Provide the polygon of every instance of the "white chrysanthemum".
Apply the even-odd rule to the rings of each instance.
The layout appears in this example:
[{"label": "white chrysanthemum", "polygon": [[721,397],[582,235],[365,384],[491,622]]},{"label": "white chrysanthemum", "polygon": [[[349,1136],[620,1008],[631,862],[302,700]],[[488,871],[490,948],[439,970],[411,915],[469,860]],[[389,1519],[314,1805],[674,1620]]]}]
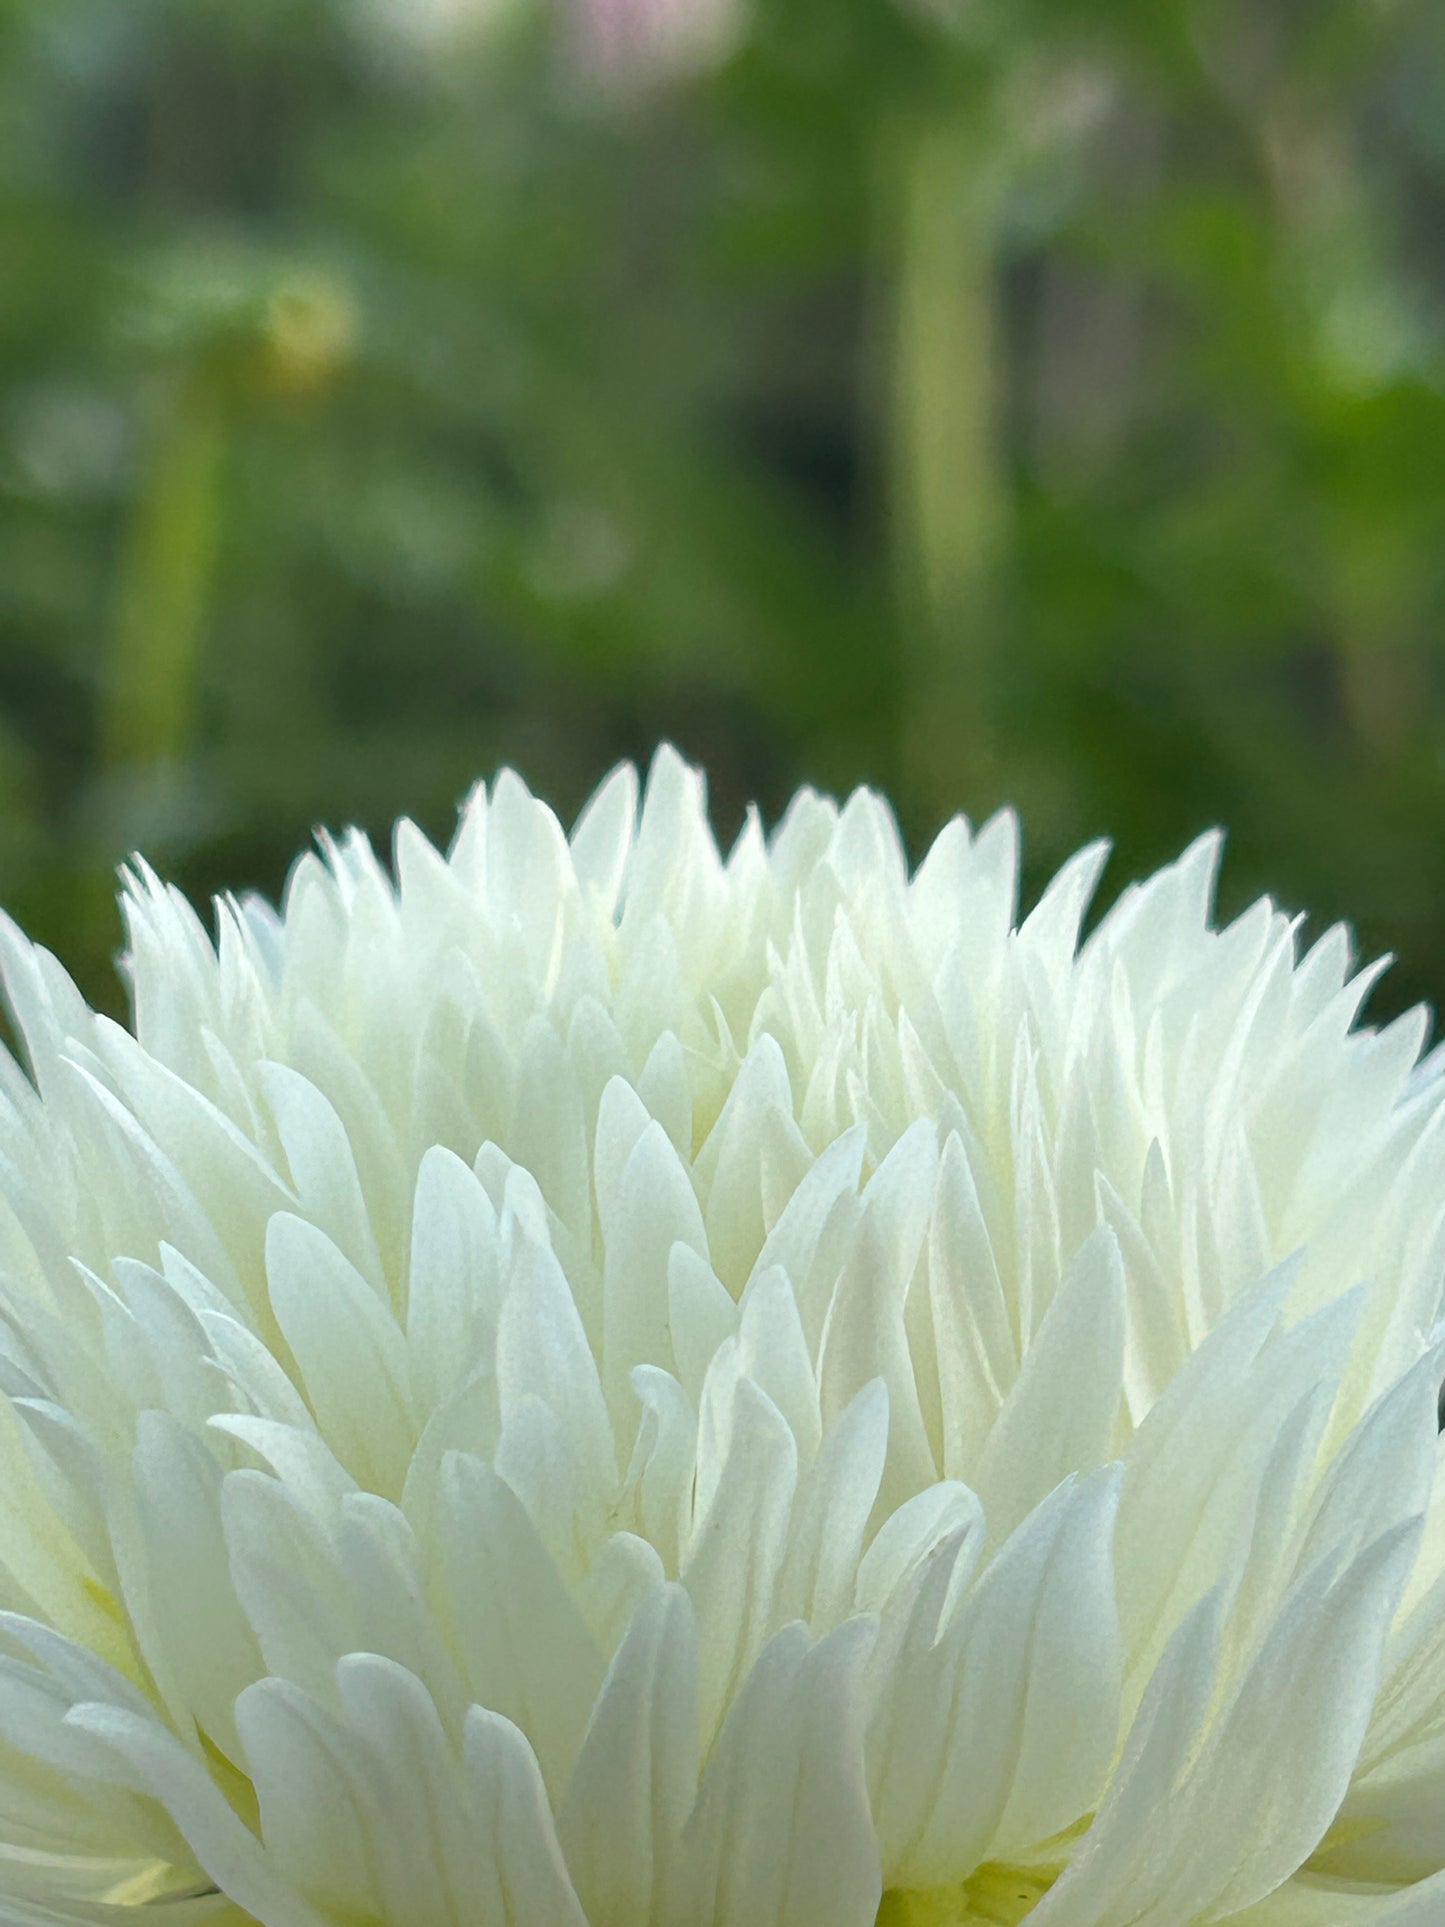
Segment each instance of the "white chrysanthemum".
[{"label": "white chrysanthemum", "polygon": [[1445,1081],[1417,1063],[1423,1020],[1352,1030],[1365,985],[1338,930],[1301,955],[1295,925],[1267,904],[1211,929],[1212,841],[1123,898],[1079,946],[1099,851],[1077,857],[1015,928],[1015,824],[950,825],[912,878],[885,805],[800,795],[770,840],[752,820],[725,861],[708,833],[700,778],[664,751],[639,814],[631,770],[609,781],[570,838],[512,775],[473,798],[448,858],[403,823],[391,879],[357,835],[299,862],[280,917],[256,902],[221,904],[214,946],[181,898],[141,873],[127,891],[135,1034],[90,1012],[53,959],[6,931],[4,979],[31,1073],[0,1063],[0,1920],[18,1925],[150,1918],[178,1927],[937,1927],[1028,1919],[1031,1927],[1437,1927],[1444,1917],[1445,1479],[1436,1480],[1437,1318],[1445,1269]]}]

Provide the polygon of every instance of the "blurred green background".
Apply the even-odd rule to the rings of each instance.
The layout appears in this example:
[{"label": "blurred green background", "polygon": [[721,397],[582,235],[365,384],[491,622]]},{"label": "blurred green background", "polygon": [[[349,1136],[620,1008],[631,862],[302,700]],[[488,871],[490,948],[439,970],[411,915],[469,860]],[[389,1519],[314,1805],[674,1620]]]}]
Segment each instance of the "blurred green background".
[{"label": "blurred green background", "polygon": [[113,865],[136,845],[198,897],[228,884],[275,891],[313,823],[357,821],[381,834],[403,810],[444,838],[470,779],[507,760],[569,815],[608,766],[668,735],[707,765],[723,834],[754,795],[775,815],[798,780],[887,788],[916,851],[950,812],[1019,804],[1033,883],[1094,832],[1117,838],[1113,886],[1217,820],[1231,828],[1224,907],[1265,889],[1402,956],[1374,1008],[1445,992],[1445,18],[1437,0],[29,0],[0,0],[0,899],[112,1004]]}]

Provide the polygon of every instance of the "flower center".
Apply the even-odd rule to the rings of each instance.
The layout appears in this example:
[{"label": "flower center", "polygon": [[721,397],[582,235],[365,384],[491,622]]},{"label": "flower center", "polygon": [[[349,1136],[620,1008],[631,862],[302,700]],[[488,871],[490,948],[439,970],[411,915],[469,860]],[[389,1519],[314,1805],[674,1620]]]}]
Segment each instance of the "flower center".
[{"label": "flower center", "polygon": [[203,1877],[198,1880],[194,1872],[187,1873],[163,1861],[146,1862],[130,1870],[100,1897],[107,1906],[126,1909],[161,1908],[179,1901],[202,1898],[218,1894],[219,1890]]},{"label": "flower center", "polygon": [[989,1864],[980,1867],[968,1881],[956,1887],[918,1891],[892,1890],[885,1894],[876,1921],[876,1927],[1015,1927],[1029,1915],[1053,1883],[1055,1873]]}]

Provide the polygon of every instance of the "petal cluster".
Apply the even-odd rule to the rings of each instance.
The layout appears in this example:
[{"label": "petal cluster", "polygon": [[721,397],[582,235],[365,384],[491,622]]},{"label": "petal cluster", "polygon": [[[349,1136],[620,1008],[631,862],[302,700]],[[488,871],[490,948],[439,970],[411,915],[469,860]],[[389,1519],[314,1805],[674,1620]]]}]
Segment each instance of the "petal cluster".
[{"label": "petal cluster", "polygon": [[445,856],[403,822],[388,868],[355,833],[298,861],[281,908],[224,900],[212,934],[144,868],[127,879],[129,1029],[90,1011],[54,959],[5,926],[2,974],[25,1065],[0,1055],[0,1918],[19,1927],[148,1918],[175,1927],[1064,1927],[1437,1927],[1445,1918],[1445,1478],[1436,1477],[1445,1242],[1445,1086],[1416,1013],[1378,1032],[1356,1022],[1368,985],[1339,929],[1312,945],[1267,901],[1216,929],[1212,838],[1125,895],[1080,939],[1103,851],[1082,851],[1019,919],[1015,822],[951,823],[912,873],[884,802],[800,794],[771,836],[752,817],[726,856],[710,833],[700,776],[663,750],[642,793],[630,768],[606,783],[569,837],[514,775],[477,791]]}]

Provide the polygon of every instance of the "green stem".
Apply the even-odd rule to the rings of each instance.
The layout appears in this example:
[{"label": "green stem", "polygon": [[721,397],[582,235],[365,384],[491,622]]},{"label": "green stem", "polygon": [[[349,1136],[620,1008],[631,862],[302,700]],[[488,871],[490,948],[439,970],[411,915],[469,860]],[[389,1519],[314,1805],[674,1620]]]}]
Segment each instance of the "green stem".
[{"label": "green stem", "polygon": [[917,120],[893,144],[891,215],[894,224],[889,449],[891,523],[898,597],[906,636],[900,741],[903,789],[915,808],[929,814],[956,807],[963,787],[975,789],[990,757],[998,620],[998,565],[1006,531],[1007,503],[996,450],[1000,380],[996,311],[996,188],[985,116],[966,110],[954,117]]},{"label": "green stem", "polygon": [[209,602],[220,523],[220,484],[225,441],[223,411],[214,385],[197,376],[173,394],[158,425],[122,563],[111,672],[101,726],[103,761],[111,771],[160,770],[179,763],[191,738],[202,637]]}]

